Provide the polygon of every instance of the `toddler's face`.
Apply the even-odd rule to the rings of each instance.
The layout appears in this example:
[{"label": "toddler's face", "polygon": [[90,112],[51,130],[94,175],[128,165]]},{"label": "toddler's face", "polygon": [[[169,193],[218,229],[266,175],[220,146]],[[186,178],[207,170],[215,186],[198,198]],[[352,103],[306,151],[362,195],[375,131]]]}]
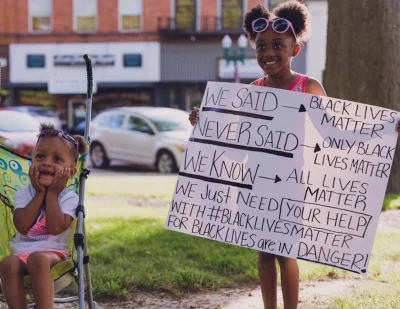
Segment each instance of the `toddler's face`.
[{"label": "toddler's face", "polygon": [[71,174],[69,177],[73,176],[74,172],[75,162],[73,156],[72,150],[67,141],[60,137],[56,136],[44,136],[39,141],[34,152],[32,162],[32,166],[34,166],[39,173],[39,184],[45,187],[52,185],[58,174],[66,167],[71,167]]}]

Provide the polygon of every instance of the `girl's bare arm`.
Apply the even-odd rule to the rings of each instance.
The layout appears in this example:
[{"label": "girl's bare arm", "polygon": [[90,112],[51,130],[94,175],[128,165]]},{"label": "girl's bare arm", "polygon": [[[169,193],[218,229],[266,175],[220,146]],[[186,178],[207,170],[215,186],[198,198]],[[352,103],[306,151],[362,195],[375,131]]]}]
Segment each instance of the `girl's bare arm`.
[{"label": "girl's bare arm", "polygon": [[45,197],[45,192],[37,192],[35,196],[27,206],[23,208],[19,208],[15,210],[13,217],[14,224],[18,232],[23,233],[21,234],[26,234],[36,221],[36,220],[40,213]]},{"label": "girl's bare arm", "polygon": [[57,235],[61,233],[67,229],[71,225],[73,218],[69,215],[62,212],[58,202],[58,193],[52,191],[48,191],[46,198],[46,206],[45,210],[46,220],[46,224],[50,234],[53,235]]}]

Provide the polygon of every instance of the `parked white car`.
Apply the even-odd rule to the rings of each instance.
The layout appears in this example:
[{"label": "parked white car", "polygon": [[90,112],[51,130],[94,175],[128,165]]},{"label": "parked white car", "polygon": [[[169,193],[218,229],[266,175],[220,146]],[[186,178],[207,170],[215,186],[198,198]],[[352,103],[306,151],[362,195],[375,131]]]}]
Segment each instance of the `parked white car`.
[{"label": "parked white car", "polygon": [[14,110],[30,114],[33,117],[40,123],[53,124],[57,130],[62,128],[62,124],[60,119],[58,118],[54,112],[41,106],[31,106],[19,105],[17,106],[9,106],[4,109],[7,109]]},{"label": "parked white car", "polygon": [[91,135],[90,154],[90,158],[93,166],[97,168],[104,168],[109,166],[111,160],[120,160],[139,165],[155,166],[160,173],[173,173],[178,171],[181,165],[192,128],[188,119],[188,113],[178,109],[159,107],[121,107],[106,110],[97,115],[91,124],[90,135]]}]

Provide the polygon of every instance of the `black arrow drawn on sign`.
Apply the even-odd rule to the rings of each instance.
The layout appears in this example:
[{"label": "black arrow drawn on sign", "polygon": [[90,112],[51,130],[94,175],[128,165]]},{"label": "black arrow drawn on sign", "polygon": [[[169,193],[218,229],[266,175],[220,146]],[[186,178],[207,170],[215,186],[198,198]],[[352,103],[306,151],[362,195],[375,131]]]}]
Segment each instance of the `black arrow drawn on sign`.
[{"label": "black arrow drawn on sign", "polygon": [[319,145],[318,144],[317,142],[315,146],[301,145],[300,146],[309,148],[313,148],[314,149],[314,153],[321,151],[321,149]]},{"label": "black arrow drawn on sign", "polygon": [[276,174],[275,178],[266,177],[262,176],[259,176],[259,178],[267,179],[269,180],[273,180],[275,184],[276,183],[281,181],[281,178],[277,175]]},{"label": "black arrow drawn on sign", "polygon": [[301,112],[305,112],[307,111],[304,105],[302,103],[298,109],[298,107],[284,106],[282,104],[282,107],[291,109],[295,109],[298,110],[299,114]]}]

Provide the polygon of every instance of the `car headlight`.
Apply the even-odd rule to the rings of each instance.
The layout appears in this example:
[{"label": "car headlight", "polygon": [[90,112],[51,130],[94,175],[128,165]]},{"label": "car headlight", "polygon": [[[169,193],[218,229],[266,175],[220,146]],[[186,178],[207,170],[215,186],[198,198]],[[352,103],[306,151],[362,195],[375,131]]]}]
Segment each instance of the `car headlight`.
[{"label": "car headlight", "polygon": [[186,148],[185,146],[181,145],[176,145],[176,149],[181,152],[184,152]]}]

